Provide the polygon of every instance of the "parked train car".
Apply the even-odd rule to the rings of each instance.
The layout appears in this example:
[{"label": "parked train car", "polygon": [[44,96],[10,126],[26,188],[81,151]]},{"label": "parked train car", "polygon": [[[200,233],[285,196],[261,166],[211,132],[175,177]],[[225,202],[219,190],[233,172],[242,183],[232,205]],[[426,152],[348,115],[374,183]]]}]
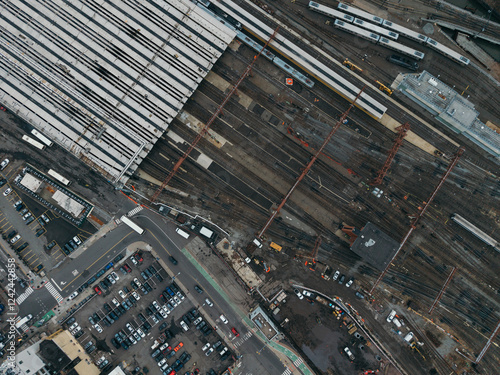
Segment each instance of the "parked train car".
[{"label": "parked train car", "polygon": [[368,40],[374,43],[377,43],[380,37],[380,36],[374,33],[356,26],[352,24],[346,23],[343,21],[339,20],[335,20],[334,25],[335,27],[367,40]]},{"label": "parked train car", "polygon": [[424,35],[405,27],[387,20],[384,20],[382,26],[389,29],[394,31],[408,38],[421,43],[425,43],[427,41],[428,37]]},{"label": "parked train car", "polygon": [[360,18],[368,21],[378,25],[382,25],[384,19],[372,14],[351,6],[341,3],[340,2],[336,8],[340,10],[350,14],[358,18]]},{"label": "parked train car", "polygon": [[346,22],[351,23],[354,21],[354,17],[350,15],[344,13],[317,3],[313,1],[310,1],[308,5],[309,9],[313,10],[314,11],[333,18],[342,20]]},{"label": "parked train car", "polygon": [[393,40],[397,40],[399,36],[399,34],[391,30],[386,29],[382,27],[360,19],[356,17],[353,23],[353,24],[376,34]]},{"label": "parked train car", "polygon": [[431,48],[444,55],[456,62],[464,66],[469,65],[470,61],[469,59],[463,56],[457,52],[446,46],[430,38],[428,38],[426,42],[426,46],[427,45]]},{"label": "parked train car", "polygon": [[404,45],[388,39],[382,36],[379,40],[379,44],[387,48],[391,49],[395,51],[413,58],[417,60],[421,60],[425,57],[425,53],[413,49]]}]

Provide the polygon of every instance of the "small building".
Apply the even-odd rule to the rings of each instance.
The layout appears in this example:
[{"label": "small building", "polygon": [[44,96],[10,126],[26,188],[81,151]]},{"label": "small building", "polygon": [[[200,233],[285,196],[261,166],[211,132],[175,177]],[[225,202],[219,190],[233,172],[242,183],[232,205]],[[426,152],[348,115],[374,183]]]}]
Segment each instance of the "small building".
[{"label": "small building", "polygon": [[341,230],[348,234],[351,236],[351,245],[350,249],[355,253],[361,257],[368,263],[381,271],[385,270],[385,269],[401,245],[385,233],[373,223],[368,222],[361,230],[351,227],[344,226]]}]

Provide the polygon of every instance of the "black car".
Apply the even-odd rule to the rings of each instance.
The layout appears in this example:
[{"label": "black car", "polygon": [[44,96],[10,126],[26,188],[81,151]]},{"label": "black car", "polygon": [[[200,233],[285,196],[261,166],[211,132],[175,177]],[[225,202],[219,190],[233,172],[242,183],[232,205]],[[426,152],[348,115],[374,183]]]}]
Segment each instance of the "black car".
[{"label": "black car", "polygon": [[171,331],[170,330],[166,330],[164,333],[167,339],[170,339],[174,337]]},{"label": "black car", "polygon": [[116,263],[120,261],[120,260],[124,258],[124,255],[122,254],[117,255],[114,259],[114,263]]},{"label": "black car", "polygon": [[204,293],[203,289],[201,288],[197,285],[196,286],[195,284],[194,289],[200,294]]},{"label": "black car", "polygon": [[136,300],[135,297],[131,296],[129,296],[128,299],[129,305],[132,306],[136,304]]},{"label": "black car", "polygon": [[40,237],[41,235],[45,233],[45,229],[41,228],[41,229],[37,231],[35,235],[37,236],[35,237]]},{"label": "black car", "polygon": [[81,330],[80,331],[76,333],[74,337],[77,339],[80,337],[85,333],[83,332],[85,331]]},{"label": "black car", "polygon": [[153,274],[147,269],[145,269],[144,272],[147,277],[146,279],[152,277]]},{"label": "black car", "polygon": [[170,284],[170,287],[175,293],[179,291],[180,290],[178,286],[175,282],[172,282],[171,286]]},{"label": "black car", "polygon": [[17,247],[16,252],[21,252],[23,250],[29,245],[28,242],[26,242],[18,248]]},{"label": "black car", "polygon": [[115,338],[113,338],[112,337],[111,342],[116,349],[119,349],[121,346]]},{"label": "black car", "polygon": [[100,314],[95,313],[94,312],[92,316],[95,322],[99,322],[101,319],[102,318],[98,315]]},{"label": "black car", "polygon": [[339,284],[343,284],[345,280],[346,276],[344,275],[342,275],[339,279]]},{"label": "black car", "polygon": [[151,264],[148,268],[148,269],[153,275],[156,271],[155,269]]},{"label": "black car", "polygon": [[157,350],[153,352],[151,356],[153,357],[151,358],[155,358],[160,355],[161,352],[160,349],[157,349]]},{"label": "black car", "polygon": [[107,327],[108,327],[112,324],[107,320],[107,315],[101,322],[102,323]]},{"label": "black car", "polygon": [[167,360],[168,359],[174,356],[176,353],[173,349],[171,352],[166,355]]},{"label": "black car", "polygon": [[65,323],[70,326],[71,325],[76,321],[76,318],[74,317],[71,318]]},{"label": "black car", "polygon": [[169,259],[174,265],[177,265],[178,263],[178,261],[172,256],[170,256]]},{"label": "black car", "polygon": [[47,248],[46,246],[47,250],[49,250],[53,248],[56,244],[56,243],[55,241],[51,241],[47,246]]},{"label": "black car", "polygon": [[106,278],[105,278],[101,281],[108,287],[106,288],[110,288],[112,285],[112,283]]},{"label": "black car", "polygon": [[112,311],[112,310],[109,304],[107,303],[106,302],[103,306],[106,312],[108,312],[108,313]]},{"label": "black car", "polygon": [[14,230],[10,232],[7,237],[8,240],[12,239],[17,233],[17,232],[18,231]]},{"label": "black car", "polygon": [[206,322],[204,321],[200,322],[196,327],[196,329],[200,330],[201,329],[206,326]]},{"label": "black car", "polygon": [[199,315],[199,313],[197,309],[195,308],[194,308],[190,311],[191,313],[194,317],[198,317]]},{"label": "black car", "polygon": [[96,350],[96,346],[93,345],[91,346],[87,349],[86,350],[87,353],[90,354]]},{"label": "black car", "polygon": [[144,280],[147,280],[149,278],[148,275],[147,276],[145,272],[141,272],[141,275]]},{"label": "black car", "polygon": [[7,182],[7,180],[5,179],[0,179],[0,187],[4,186]]},{"label": "black car", "polygon": [[146,283],[145,281],[144,286],[148,292],[151,292],[152,290],[152,288],[147,281]]},{"label": "black car", "polygon": [[155,275],[158,281],[158,282],[162,282],[163,281],[163,277],[158,273],[155,274]]},{"label": "black car", "polygon": [[221,360],[223,361],[228,358],[231,354],[230,351],[227,351],[226,353],[221,356]]},{"label": "black car", "polygon": [[125,294],[129,294],[130,293],[130,289],[129,291],[128,287],[124,286],[126,287],[123,287],[123,290]]},{"label": "black car", "polygon": [[164,319],[162,315],[158,312],[157,312],[154,314],[155,316],[158,320],[159,321],[160,321]]},{"label": "black car", "polygon": [[165,322],[163,323],[159,326],[159,330],[161,331],[163,330],[167,327],[167,323]]},{"label": "black car", "polygon": [[139,318],[143,323],[147,321],[147,320],[143,314],[141,313],[139,313],[138,316]]},{"label": "black car", "polygon": [[222,342],[220,341],[219,341],[212,345],[212,347],[218,352],[220,352],[223,348]]}]

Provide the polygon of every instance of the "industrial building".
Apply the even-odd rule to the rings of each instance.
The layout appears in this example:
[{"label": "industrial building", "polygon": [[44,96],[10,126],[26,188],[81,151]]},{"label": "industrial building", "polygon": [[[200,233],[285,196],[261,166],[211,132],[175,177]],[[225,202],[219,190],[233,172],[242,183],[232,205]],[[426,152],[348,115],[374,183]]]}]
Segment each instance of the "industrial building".
[{"label": "industrial building", "polygon": [[401,80],[397,87],[403,94],[435,116],[436,119],[440,121],[456,133],[461,134],[488,152],[496,157],[500,157],[500,134],[479,120],[479,112],[473,107],[475,105],[455,91],[454,87],[450,87],[426,71],[419,74],[401,74],[402,78],[398,77],[396,81]]},{"label": "industrial building", "polygon": [[104,2],[62,1],[40,2],[26,0],[19,2],[5,2],[0,10],[1,23],[0,32],[0,103],[22,118],[39,131],[118,185],[125,183],[164,132],[188,99],[235,36],[235,31],[223,25],[188,0],[176,0],[133,2]]}]

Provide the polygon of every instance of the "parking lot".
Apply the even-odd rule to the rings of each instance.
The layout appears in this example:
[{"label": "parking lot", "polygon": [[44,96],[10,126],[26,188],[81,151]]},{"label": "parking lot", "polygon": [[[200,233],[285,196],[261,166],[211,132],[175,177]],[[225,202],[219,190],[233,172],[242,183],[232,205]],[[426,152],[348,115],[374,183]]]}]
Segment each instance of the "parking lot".
[{"label": "parking lot", "polygon": [[9,161],[2,170],[0,178],[0,208],[0,229],[4,238],[18,255],[21,261],[35,273],[40,273],[46,268],[50,269],[64,260],[66,256],[79,247],[96,229],[87,223],[78,228],[44,205],[27,191],[19,188],[13,181],[23,168],[22,164],[17,166],[14,160],[4,159]]},{"label": "parking lot", "polygon": [[[69,329],[101,368],[110,368],[122,362],[132,369],[146,367],[152,374],[199,373],[217,374],[229,366],[232,359],[232,354],[210,324],[192,303],[188,297],[190,292],[182,290],[153,256],[148,251],[139,251],[129,258],[116,260],[112,268],[102,270],[84,284],[94,293],[94,297],[80,310],[66,321],[65,328]],[[169,266],[174,272],[176,262],[173,258]],[[203,294],[203,290],[197,285],[193,292]],[[205,302],[209,307],[212,302],[209,300]]]}]

